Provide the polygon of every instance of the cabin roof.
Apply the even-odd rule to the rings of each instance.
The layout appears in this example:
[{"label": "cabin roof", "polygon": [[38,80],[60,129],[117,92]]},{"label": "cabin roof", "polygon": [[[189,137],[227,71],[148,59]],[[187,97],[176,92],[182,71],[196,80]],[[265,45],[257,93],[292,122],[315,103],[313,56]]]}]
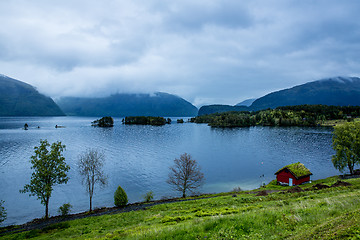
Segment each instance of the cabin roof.
[{"label": "cabin roof", "polygon": [[312,175],[312,174],[309,169],[306,168],[303,163],[298,162],[296,163],[290,164],[278,170],[275,174],[276,175],[280,173],[282,171],[286,169],[287,169],[297,178],[303,177],[306,176]]}]

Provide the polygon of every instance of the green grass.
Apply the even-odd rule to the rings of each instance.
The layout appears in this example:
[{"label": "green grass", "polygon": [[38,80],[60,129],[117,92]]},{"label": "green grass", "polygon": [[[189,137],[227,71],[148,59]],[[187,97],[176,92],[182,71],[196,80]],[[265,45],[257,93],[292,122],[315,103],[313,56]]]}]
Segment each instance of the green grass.
[{"label": "green grass", "polygon": [[[238,192],[235,197],[232,193],[224,193],[210,198],[158,205],[139,211],[94,217],[70,221],[52,225],[44,229],[2,236],[3,239],[66,239],[70,238],[77,239],[208,239],[345,239],[355,239],[360,238],[360,179],[345,180],[353,186],[332,188],[314,191],[314,190],[297,193],[289,193],[277,192],[264,196],[256,196],[247,192]],[[336,176],[301,186],[310,189],[312,185],[319,183],[330,185],[338,181]],[[271,184],[262,189],[271,190],[285,190],[289,188]]]}]

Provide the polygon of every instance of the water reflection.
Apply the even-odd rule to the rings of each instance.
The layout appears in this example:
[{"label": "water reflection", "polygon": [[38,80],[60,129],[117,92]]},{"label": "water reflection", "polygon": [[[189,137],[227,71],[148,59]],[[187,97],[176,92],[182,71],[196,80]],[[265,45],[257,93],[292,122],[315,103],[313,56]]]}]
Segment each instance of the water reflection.
[{"label": "water reflection", "polygon": [[[313,173],[313,180],[337,174],[331,163],[331,129],[313,128],[283,128],[259,127],[224,129],[213,129],[204,124],[194,124],[190,123],[165,125],[161,127],[145,126],[126,126],[121,124],[121,119],[115,119],[115,128],[91,128],[91,122],[97,118],[66,117],[32,118],[23,118],[0,118],[0,179],[1,199],[5,200],[9,217],[4,224],[19,224],[43,216],[44,208],[36,198],[18,192],[30,180],[31,172],[29,160],[33,152],[33,148],[39,144],[40,139],[46,139],[50,142],[61,141],[66,145],[65,158],[71,169],[69,173],[70,181],[65,185],[56,186],[50,201],[50,215],[56,215],[58,207],[70,201],[75,212],[88,210],[88,198],[76,169],[77,155],[90,147],[104,151],[106,159],[105,170],[109,178],[109,185],[103,189],[95,189],[93,207],[113,206],[113,194],[119,184],[127,193],[131,202],[141,201],[144,194],[150,190],[154,192],[156,200],[164,196],[178,196],[166,183],[169,167],[177,157],[186,152],[199,162],[205,175],[206,181],[202,192],[214,192],[229,191],[238,186],[245,190],[258,187],[262,180],[258,177],[264,174],[266,183],[275,178],[274,173],[283,166],[293,162],[303,162]],[[25,122],[30,126],[28,131],[21,130]],[[55,129],[55,124],[67,127]]]}]

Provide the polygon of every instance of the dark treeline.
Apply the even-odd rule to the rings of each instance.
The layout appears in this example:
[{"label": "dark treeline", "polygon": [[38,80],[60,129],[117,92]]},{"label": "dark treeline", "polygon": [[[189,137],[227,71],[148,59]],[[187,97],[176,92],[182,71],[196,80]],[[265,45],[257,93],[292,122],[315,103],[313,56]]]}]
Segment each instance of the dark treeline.
[{"label": "dark treeline", "polygon": [[360,106],[349,106],[347,107],[341,106],[309,105],[301,105],[297,106],[293,106],[279,107],[275,109],[270,109],[253,112],[246,111],[218,113],[200,116],[190,119],[196,123],[207,123],[213,127],[247,127],[259,125],[262,126],[317,126],[322,124],[327,120],[346,119],[350,121],[353,118],[360,116]]},{"label": "dark treeline", "polygon": [[129,124],[146,125],[152,125],[159,126],[167,124],[165,123],[169,123],[172,121],[169,119],[166,120],[166,119],[162,117],[141,116],[140,116],[129,116],[131,117],[126,117],[123,119],[123,123],[125,124]]},{"label": "dark treeline", "polygon": [[92,122],[92,126],[105,127],[113,127],[114,123],[114,121],[112,117],[108,116],[104,117],[100,119],[96,120]]}]

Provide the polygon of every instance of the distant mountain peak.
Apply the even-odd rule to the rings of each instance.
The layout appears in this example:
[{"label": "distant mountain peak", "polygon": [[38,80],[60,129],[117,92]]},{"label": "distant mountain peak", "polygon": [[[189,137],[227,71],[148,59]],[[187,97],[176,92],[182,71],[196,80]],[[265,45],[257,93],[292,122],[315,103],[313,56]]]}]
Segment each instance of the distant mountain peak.
[{"label": "distant mountain peak", "polygon": [[290,88],[270,93],[256,100],[250,107],[252,110],[259,110],[269,108],[275,108],[281,106],[285,106],[302,105],[306,104],[311,105],[320,104],[324,105],[347,106],[360,106],[360,78],[356,77],[347,77],[339,76],[337,77],[328,78],[306,83]]}]

